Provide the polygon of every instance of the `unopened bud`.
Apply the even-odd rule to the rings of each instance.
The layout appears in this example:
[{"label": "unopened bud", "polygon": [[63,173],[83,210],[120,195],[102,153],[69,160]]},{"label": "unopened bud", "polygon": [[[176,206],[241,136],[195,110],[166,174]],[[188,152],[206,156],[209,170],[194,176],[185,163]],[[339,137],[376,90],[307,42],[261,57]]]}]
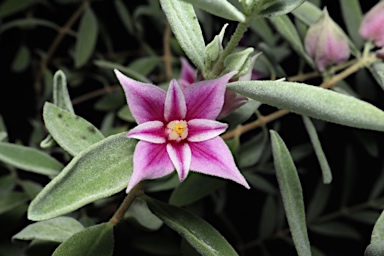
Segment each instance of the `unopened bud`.
[{"label": "unopened bud", "polygon": [[364,15],[359,31],[360,36],[364,39],[367,40],[372,40],[377,47],[381,47],[384,46],[384,1],[381,1],[378,3]]},{"label": "unopened bud", "polygon": [[317,67],[319,71],[324,71],[326,67],[330,65],[345,62],[349,58],[350,52],[347,39],[344,34],[338,26],[330,17],[326,8],[325,8],[320,18],[309,28],[305,38],[305,48],[310,57],[314,60]]}]

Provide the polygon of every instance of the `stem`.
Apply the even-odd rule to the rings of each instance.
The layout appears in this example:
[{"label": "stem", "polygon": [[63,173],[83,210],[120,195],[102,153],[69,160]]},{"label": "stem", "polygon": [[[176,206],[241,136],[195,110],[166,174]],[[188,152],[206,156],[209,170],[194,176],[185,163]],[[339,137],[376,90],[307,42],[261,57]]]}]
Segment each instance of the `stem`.
[{"label": "stem", "polygon": [[244,34],[247,31],[250,24],[253,19],[252,15],[251,17],[247,17],[246,21],[238,24],[236,29],[234,33],[231,37],[225,48],[220,56],[218,61],[214,67],[213,68],[211,73],[214,79],[220,75],[224,68],[224,61],[233,51],[238,45]]},{"label": "stem", "polygon": [[88,6],[91,0],[83,0],[83,2],[79,8],[76,11],[69,19],[65,25],[59,30],[59,32],[51,44],[44,58],[41,60],[39,69],[37,72],[34,85],[35,91],[37,96],[40,93],[41,89],[41,82],[42,76],[49,62],[57,48],[60,43],[64,37],[70,30],[72,26]]},{"label": "stem", "polygon": [[122,203],[109,221],[112,225],[115,225],[120,222],[120,221],[123,217],[125,213],[128,209],[134,200],[137,196],[143,193],[142,188],[142,181],[132,188],[132,189],[127,195]]},{"label": "stem", "polygon": [[[236,135],[240,135],[253,129],[257,128],[277,119],[291,112],[287,110],[279,110],[267,116],[265,116],[245,125],[239,125],[234,129],[222,135],[221,138],[226,139],[230,139]],[[333,78],[321,84],[320,87],[325,88],[330,88],[334,86],[337,82],[342,80],[359,70],[361,68],[367,66],[377,60],[374,54],[361,59],[351,66],[333,77]]]},{"label": "stem", "polygon": [[163,39],[163,45],[164,53],[163,58],[165,66],[166,76],[166,80],[168,81],[171,79],[172,75],[172,58],[170,46],[170,42],[171,30],[169,23],[167,23]]}]

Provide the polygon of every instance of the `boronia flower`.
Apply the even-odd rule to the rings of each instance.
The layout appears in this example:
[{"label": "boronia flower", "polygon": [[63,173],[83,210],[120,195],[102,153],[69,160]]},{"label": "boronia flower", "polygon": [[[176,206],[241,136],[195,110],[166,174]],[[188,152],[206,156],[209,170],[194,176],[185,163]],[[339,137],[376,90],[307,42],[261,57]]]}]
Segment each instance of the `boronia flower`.
[{"label": "boronia flower", "polygon": [[359,29],[359,33],[362,38],[366,40],[372,40],[378,48],[384,46],[384,1],[380,1],[371,9],[364,15],[362,22]]},{"label": "boronia flower", "polygon": [[138,82],[127,77],[115,69],[116,75],[125,92],[129,109],[139,125],[129,131],[126,137],[140,140],[135,149],[133,161],[134,169],[127,188],[127,193],[138,183],[142,180],[159,178],[168,175],[176,169],[181,182],[187,177],[189,170],[232,180],[248,188],[248,184],[236,166],[232,155],[225,143],[218,135],[226,130],[228,125],[215,120],[222,108],[224,100],[224,95],[227,83],[234,74],[233,72],[214,80],[207,80],[192,84],[183,90],[175,79],[171,81],[167,92],[156,86],[149,84]]},{"label": "boronia flower", "polygon": [[[216,119],[222,119],[233,111],[245,104],[249,100],[247,98],[227,89],[225,92],[224,101],[222,109]],[[181,58],[181,73],[180,77],[178,81],[182,89],[185,89],[195,81],[195,71],[194,69],[185,58]],[[239,78],[239,80],[243,80],[243,77],[254,77],[254,73],[251,73]],[[249,71],[252,72],[252,69]]]},{"label": "boronia flower", "polygon": [[347,39],[341,30],[334,21],[330,17],[326,8],[324,8],[323,13],[317,21],[308,29],[305,39],[305,48],[310,57],[314,60],[317,67],[320,72],[324,71],[329,65],[345,62],[349,58],[350,52],[348,43]]}]

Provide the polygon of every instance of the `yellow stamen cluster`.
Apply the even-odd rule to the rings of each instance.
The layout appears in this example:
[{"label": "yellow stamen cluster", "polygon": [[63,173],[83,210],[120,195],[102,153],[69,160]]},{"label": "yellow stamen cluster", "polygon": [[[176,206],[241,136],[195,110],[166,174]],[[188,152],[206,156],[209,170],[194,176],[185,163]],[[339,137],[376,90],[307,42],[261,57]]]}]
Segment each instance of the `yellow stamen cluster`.
[{"label": "yellow stamen cluster", "polygon": [[185,139],[188,135],[188,131],[187,122],[183,120],[177,120],[169,122],[166,128],[166,134],[168,135],[168,139],[173,141],[177,141],[178,142]]}]

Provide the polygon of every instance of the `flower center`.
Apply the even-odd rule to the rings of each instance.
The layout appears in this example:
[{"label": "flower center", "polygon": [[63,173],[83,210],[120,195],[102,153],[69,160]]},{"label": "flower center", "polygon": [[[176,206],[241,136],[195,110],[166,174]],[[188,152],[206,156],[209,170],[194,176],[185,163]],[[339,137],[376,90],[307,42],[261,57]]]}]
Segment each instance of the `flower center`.
[{"label": "flower center", "polygon": [[167,126],[165,130],[166,134],[167,135],[169,140],[176,141],[178,142],[185,139],[188,135],[188,131],[187,122],[183,120],[174,120],[176,121],[171,121]]}]

